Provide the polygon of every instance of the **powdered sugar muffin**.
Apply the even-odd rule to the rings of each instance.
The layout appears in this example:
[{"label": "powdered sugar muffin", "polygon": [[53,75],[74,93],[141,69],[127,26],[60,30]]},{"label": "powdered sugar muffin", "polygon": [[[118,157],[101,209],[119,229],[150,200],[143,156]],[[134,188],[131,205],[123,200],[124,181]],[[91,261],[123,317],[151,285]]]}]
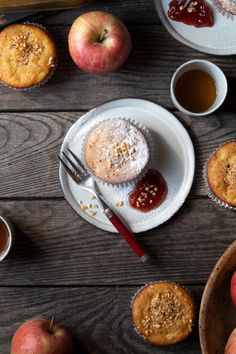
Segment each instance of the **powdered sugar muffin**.
[{"label": "powdered sugar muffin", "polygon": [[173,282],[154,282],[140,289],[132,301],[132,316],[135,327],[140,334],[147,340],[153,344],[161,346],[174,344],[186,338],[191,333],[193,325],[195,313],[195,306],[192,298],[188,291],[178,284]]},{"label": "powdered sugar muffin", "polygon": [[218,199],[226,203],[231,206],[236,207],[236,139],[223,145],[215,151],[208,161],[206,168],[207,179],[209,186],[211,190]]},{"label": "powdered sugar muffin", "polygon": [[135,125],[127,120],[119,118],[116,118],[103,121],[95,127],[89,134],[86,140],[85,147],[85,159],[88,167],[94,176],[103,181],[110,184],[120,184],[132,181],[138,177],[144,170],[148,163],[150,156],[150,149],[146,138],[143,132]]}]

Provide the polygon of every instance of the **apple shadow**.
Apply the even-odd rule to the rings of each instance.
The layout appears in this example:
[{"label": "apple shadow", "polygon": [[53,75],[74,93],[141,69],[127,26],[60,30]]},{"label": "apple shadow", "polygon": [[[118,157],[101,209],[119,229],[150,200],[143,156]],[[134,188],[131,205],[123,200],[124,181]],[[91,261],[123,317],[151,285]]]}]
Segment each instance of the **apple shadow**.
[{"label": "apple shadow", "polygon": [[79,341],[78,339],[74,337],[75,350],[75,354],[89,354],[89,353]]}]

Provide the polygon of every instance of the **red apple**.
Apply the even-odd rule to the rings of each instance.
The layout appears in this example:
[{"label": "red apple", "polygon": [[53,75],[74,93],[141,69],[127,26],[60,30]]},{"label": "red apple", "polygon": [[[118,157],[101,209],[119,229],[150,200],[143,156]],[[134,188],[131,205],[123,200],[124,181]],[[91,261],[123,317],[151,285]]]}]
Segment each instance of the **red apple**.
[{"label": "red apple", "polygon": [[68,331],[61,326],[53,323],[54,321],[44,318],[38,318],[29,320],[22,324],[17,330],[14,335],[11,345],[11,354],[74,354],[74,347],[72,338]]},{"label": "red apple", "polygon": [[96,74],[105,74],[110,73],[116,70],[124,63],[131,51],[131,37],[125,25],[116,17],[109,13],[101,11],[93,11],[84,14],[78,17],[73,24],[70,30],[68,39],[69,45],[69,50],[72,58],[77,66],[84,71]]},{"label": "red apple", "polygon": [[236,306],[236,271],[235,271],[231,279],[230,290],[231,297],[233,302],[234,306]]},{"label": "red apple", "polygon": [[227,342],[225,349],[224,354],[235,354],[236,352],[236,329],[234,329],[230,335]]}]

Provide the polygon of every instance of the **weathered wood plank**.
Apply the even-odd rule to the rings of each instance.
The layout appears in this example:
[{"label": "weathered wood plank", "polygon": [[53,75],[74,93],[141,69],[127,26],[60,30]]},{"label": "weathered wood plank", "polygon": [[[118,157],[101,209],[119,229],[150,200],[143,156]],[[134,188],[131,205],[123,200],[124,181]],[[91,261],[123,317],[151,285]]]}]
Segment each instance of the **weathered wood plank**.
[{"label": "weathered wood plank", "polygon": [[[0,198],[51,197],[63,197],[59,183],[58,172],[58,153],[64,137],[69,128],[84,112],[66,112],[50,113],[46,113],[0,113]],[[179,114],[177,114],[180,120],[188,130],[193,140],[196,154],[196,174],[191,195],[194,196],[205,196],[206,194],[202,173],[203,166],[210,153],[216,149],[219,145],[229,139],[235,138],[236,132],[236,121],[234,113],[219,113],[206,117],[193,118]]]},{"label": "weathered wood plank", "polygon": [[[177,345],[164,348],[157,347],[150,345],[137,335],[133,328],[130,306],[130,302],[133,295],[137,290],[137,287],[126,287],[104,288],[99,287],[77,288],[48,288],[0,288],[0,306],[1,310],[0,329],[1,354],[9,354],[9,350],[11,339],[17,327],[27,319],[41,316],[50,317],[55,316],[57,321],[70,329],[74,336],[77,346],[77,354],[146,354],[150,353],[161,354],[179,353],[180,354],[201,354],[198,338],[197,323],[193,334],[188,339]],[[199,302],[202,290],[202,287],[189,287]]]},{"label": "weathered wood plank", "polygon": [[45,13],[45,17],[41,20],[43,24],[48,25],[63,25],[70,24],[81,14],[85,12],[96,10],[107,11],[119,17],[124,23],[129,24],[154,24],[160,22],[154,4],[154,0],[125,0],[97,0],[88,5],[83,6],[79,8],[74,9],[65,11]]},{"label": "weathered wood plank", "polygon": [[[29,91],[15,91],[4,86],[0,88],[0,104],[1,110],[31,111],[62,110],[84,110],[89,109],[108,100],[124,97],[133,97],[149,99],[162,105],[173,109],[173,105],[170,99],[169,89],[171,77],[176,68],[185,61],[196,58],[206,58],[220,65],[225,71],[228,76],[236,77],[235,68],[235,62],[233,57],[215,57],[199,53],[179,43],[171,37],[163,27],[159,25],[134,25],[129,26],[133,40],[133,49],[132,54],[120,70],[108,76],[93,76],[89,74],[83,73],[77,68],[69,57],[67,41],[67,35],[70,27],[48,27],[58,44],[60,58],[58,67],[52,79],[45,85],[37,89]],[[236,105],[232,95],[231,109],[235,109]]]},{"label": "weathered wood plank", "polygon": [[218,258],[235,238],[234,228],[235,222],[235,214],[216,205],[208,199],[187,201],[177,214],[168,222],[157,228],[139,235],[139,240],[153,257],[153,261],[146,264],[141,263],[132,252],[119,235],[111,234],[95,228],[86,222],[74,213],[65,201],[4,201],[0,203],[0,208],[17,226],[15,245],[9,258],[0,263],[0,284],[5,286],[12,285],[79,285],[113,284],[141,284],[158,279],[163,280],[170,279],[187,284],[202,284],[206,282],[211,270]]}]

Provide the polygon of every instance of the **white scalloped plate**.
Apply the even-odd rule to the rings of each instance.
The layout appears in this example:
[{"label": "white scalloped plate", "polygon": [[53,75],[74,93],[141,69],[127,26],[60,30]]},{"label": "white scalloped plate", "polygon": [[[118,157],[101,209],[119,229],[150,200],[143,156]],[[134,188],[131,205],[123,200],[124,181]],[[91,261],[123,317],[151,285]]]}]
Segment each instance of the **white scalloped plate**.
[{"label": "white scalloped plate", "polygon": [[218,55],[231,55],[236,54],[236,15],[234,16],[225,11],[220,11],[219,4],[217,7],[217,0],[206,1],[212,9],[214,17],[214,23],[213,27],[197,28],[179,22],[173,21],[167,17],[170,0],[155,0],[156,8],[160,18],[163,24],[171,35],[176,39],[186,45],[193,48],[206,53]]},{"label": "white scalloped plate", "polygon": [[[155,146],[155,150],[154,167],[160,171],[166,180],[168,187],[168,193],[164,202],[157,208],[147,213],[142,213],[130,208],[127,201],[128,195],[133,187],[116,187],[99,184],[100,189],[105,198],[119,215],[120,215],[134,232],[140,232],[148,230],[157,226],[168,220],[181,206],[185,200],[190,190],[193,180],[195,165],[195,159],[193,146],[190,138],[186,130],[180,122],[169,112],[160,106],[145,100],[135,99],[120,99],[106,103],[90,111],[79,119],[70,129],[67,134],[60,150],[65,152],[68,146],[79,156],[81,156],[83,136],[93,125],[105,119],[119,117],[124,117],[133,119],[140,122],[147,127],[153,138]],[[79,186],[75,184],[65,172],[64,168],[60,165],[59,173],[61,185],[66,199],[73,209],[82,217],[87,221],[97,227],[110,232],[117,232],[99,208],[94,208],[93,205],[97,201],[91,200],[90,195]],[[80,200],[85,205],[92,204],[92,209],[98,213],[94,216],[89,216],[88,211],[81,208]],[[116,202],[124,201],[124,206],[120,207],[116,206]]]}]

